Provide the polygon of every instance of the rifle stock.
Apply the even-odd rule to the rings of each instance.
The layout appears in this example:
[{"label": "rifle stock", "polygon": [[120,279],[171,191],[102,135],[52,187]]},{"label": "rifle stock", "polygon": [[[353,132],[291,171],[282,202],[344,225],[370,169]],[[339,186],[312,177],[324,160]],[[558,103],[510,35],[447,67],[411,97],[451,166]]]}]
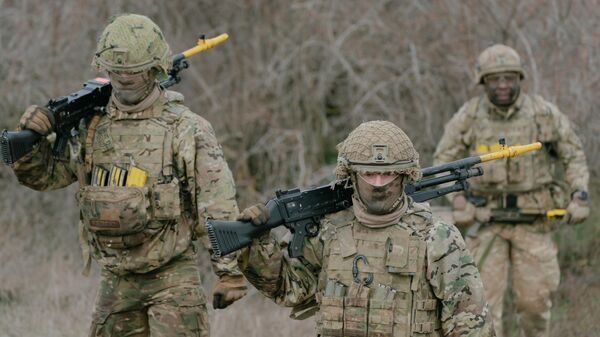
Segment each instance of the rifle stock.
[{"label": "rifle stock", "polygon": [[0,154],[7,165],[10,165],[14,163],[14,158],[20,158],[29,153],[42,136],[39,134],[31,130],[11,131],[3,130],[0,136]]}]

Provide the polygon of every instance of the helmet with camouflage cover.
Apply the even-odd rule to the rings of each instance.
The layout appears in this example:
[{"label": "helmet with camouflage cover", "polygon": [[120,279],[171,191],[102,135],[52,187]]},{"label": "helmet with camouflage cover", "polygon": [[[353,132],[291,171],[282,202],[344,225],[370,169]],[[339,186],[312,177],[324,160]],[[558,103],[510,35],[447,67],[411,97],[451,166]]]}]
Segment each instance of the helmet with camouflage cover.
[{"label": "helmet with camouflage cover", "polygon": [[126,14],[118,16],[111,20],[102,33],[99,39],[95,55],[92,63],[100,70],[135,73],[144,71],[152,68],[157,69],[159,78],[165,76],[171,65],[170,49],[160,28],[151,20],[145,16],[133,14]]},{"label": "helmet with camouflage cover", "polygon": [[421,179],[421,173],[419,163],[419,155],[412,143],[404,131],[389,121],[371,121],[363,123],[350,133],[346,139],[338,145],[338,160],[336,170],[336,175],[339,179],[350,177],[352,172],[393,172],[408,176],[410,180],[415,181]]},{"label": "helmet with camouflage cover", "polygon": [[487,48],[478,56],[475,71],[475,80],[476,84],[483,84],[483,78],[487,75],[502,72],[515,72],[520,74],[521,79],[525,78],[525,72],[522,65],[520,57],[514,49],[505,45],[500,44],[496,44]]}]

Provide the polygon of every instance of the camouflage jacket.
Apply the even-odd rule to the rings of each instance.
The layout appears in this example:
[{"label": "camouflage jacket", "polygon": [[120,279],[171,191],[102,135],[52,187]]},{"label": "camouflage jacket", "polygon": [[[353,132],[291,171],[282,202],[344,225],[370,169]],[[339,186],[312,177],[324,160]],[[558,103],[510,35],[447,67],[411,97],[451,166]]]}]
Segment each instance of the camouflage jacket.
[{"label": "camouflage jacket", "polygon": [[427,206],[412,203],[398,224],[384,228],[369,228],[359,223],[350,209],[326,216],[321,222],[321,229],[318,236],[306,239],[303,257],[298,259],[288,258],[285,244],[278,244],[273,236],[257,240],[239,256],[240,268],[250,282],[265,295],[281,305],[294,307],[294,311],[306,310],[315,303],[320,308],[317,317],[317,333],[323,336],[339,335],[416,336],[494,336],[482,283],[478,271],[459,231],[453,226],[433,217]]},{"label": "camouflage jacket", "polygon": [[[469,155],[479,155],[499,149],[498,138],[506,137],[508,145],[520,145],[538,141],[543,143],[543,149],[535,153],[530,153],[514,158],[493,161],[483,164],[485,172],[483,176],[472,180],[471,189],[477,194],[488,196],[493,204],[492,199],[504,193],[511,193],[521,196],[517,206],[522,208],[545,209],[556,207],[565,207],[567,201],[564,192],[571,193],[577,190],[588,190],[589,173],[581,142],[572,127],[567,117],[559,111],[557,107],[540,97],[521,94],[517,101],[507,110],[501,110],[491,103],[486,95],[474,98],[464,104],[448,123],[434,155],[434,164],[453,161]],[[555,165],[560,162],[564,167],[564,180],[569,185],[567,191],[557,187],[563,184],[557,178]]]},{"label": "camouflage jacket", "polygon": [[[131,272],[142,273],[158,268],[191,247],[193,237],[199,238],[206,247],[210,248],[203,225],[207,218],[234,219],[238,213],[233,179],[210,123],[192,112],[182,104],[183,96],[176,92],[164,91],[152,107],[139,113],[129,114],[119,111],[111,101],[107,108],[107,114],[98,118],[97,123],[80,126],[79,137],[70,138],[65,158],[56,159],[52,156],[51,141],[43,139],[33,151],[19,160],[12,168],[21,183],[33,189],[41,191],[61,188],[80,180],[79,202],[82,209],[82,220],[80,224],[80,237],[85,260],[92,257],[108,270],[120,274]],[[127,167],[134,164],[144,169],[148,174],[147,182],[141,187],[98,187],[90,186],[93,168],[103,166],[108,171],[113,166]],[[119,231],[119,223],[110,231],[101,227],[111,221],[87,220],[86,213],[107,213],[110,219],[113,209],[89,209],[91,205],[101,204],[103,198],[110,201],[139,190],[142,200],[140,209],[125,209],[115,216],[120,217],[121,225],[131,232]],[[213,268],[218,275],[229,274],[239,274],[234,256],[213,261]],[[141,232],[135,228],[140,215],[148,215]],[[130,207],[132,202],[113,202],[110,207]],[[134,224],[123,223],[124,214],[129,214]],[[88,128],[94,130],[93,137],[88,137]],[[89,197],[90,203],[84,201]]]}]

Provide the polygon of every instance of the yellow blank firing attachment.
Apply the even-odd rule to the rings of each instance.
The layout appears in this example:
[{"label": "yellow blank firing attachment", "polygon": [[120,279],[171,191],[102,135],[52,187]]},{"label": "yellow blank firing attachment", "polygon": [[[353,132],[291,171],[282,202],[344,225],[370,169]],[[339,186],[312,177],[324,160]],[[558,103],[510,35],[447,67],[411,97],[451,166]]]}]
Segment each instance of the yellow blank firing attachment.
[{"label": "yellow blank firing attachment", "polygon": [[542,143],[538,142],[527,144],[528,145],[511,146],[499,151],[494,152],[480,156],[481,162],[484,162],[504,158],[508,158],[515,157],[524,153],[540,150],[542,146]]},{"label": "yellow blank firing attachment", "polygon": [[197,45],[197,46],[187,50],[182,53],[185,58],[188,58],[206,50],[212,48],[217,45],[222,43],[228,39],[229,35],[225,33],[210,39],[199,39]]},{"label": "yellow blank firing attachment", "polygon": [[563,218],[567,213],[566,209],[551,209],[546,212],[546,216],[548,220],[551,220],[557,218]]}]

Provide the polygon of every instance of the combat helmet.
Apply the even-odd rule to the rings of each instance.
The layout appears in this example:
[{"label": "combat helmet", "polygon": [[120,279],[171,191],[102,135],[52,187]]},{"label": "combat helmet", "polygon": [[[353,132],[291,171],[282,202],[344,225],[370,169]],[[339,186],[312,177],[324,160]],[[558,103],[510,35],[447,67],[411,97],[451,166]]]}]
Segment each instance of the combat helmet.
[{"label": "combat helmet", "polygon": [[522,65],[520,57],[514,49],[505,45],[497,44],[487,48],[478,56],[475,71],[475,84],[483,84],[483,78],[487,75],[500,72],[516,72],[520,74],[521,79],[525,78],[525,72]]},{"label": "combat helmet", "polygon": [[338,157],[336,169],[336,176],[340,179],[350,177],[353,172],[393,172],[409,176],[410,181],[418,181],[421,177],[419,162],[419,155],[405,132],[393,123],[386,121],[371,121],[360,124],[356,129],[352,131],[344,141],[338,145]]},{"label": "combat helmet", "polygon": [[106,27],[100,36],[92,64],[100,70],[118,72],[116,71],[135,73],[154,68],[158,70],[157,78],[164,77],[171,66],[170,49],[160,28],[151,20],[145,16],[133,14],[125,14],[113,18]]}]

